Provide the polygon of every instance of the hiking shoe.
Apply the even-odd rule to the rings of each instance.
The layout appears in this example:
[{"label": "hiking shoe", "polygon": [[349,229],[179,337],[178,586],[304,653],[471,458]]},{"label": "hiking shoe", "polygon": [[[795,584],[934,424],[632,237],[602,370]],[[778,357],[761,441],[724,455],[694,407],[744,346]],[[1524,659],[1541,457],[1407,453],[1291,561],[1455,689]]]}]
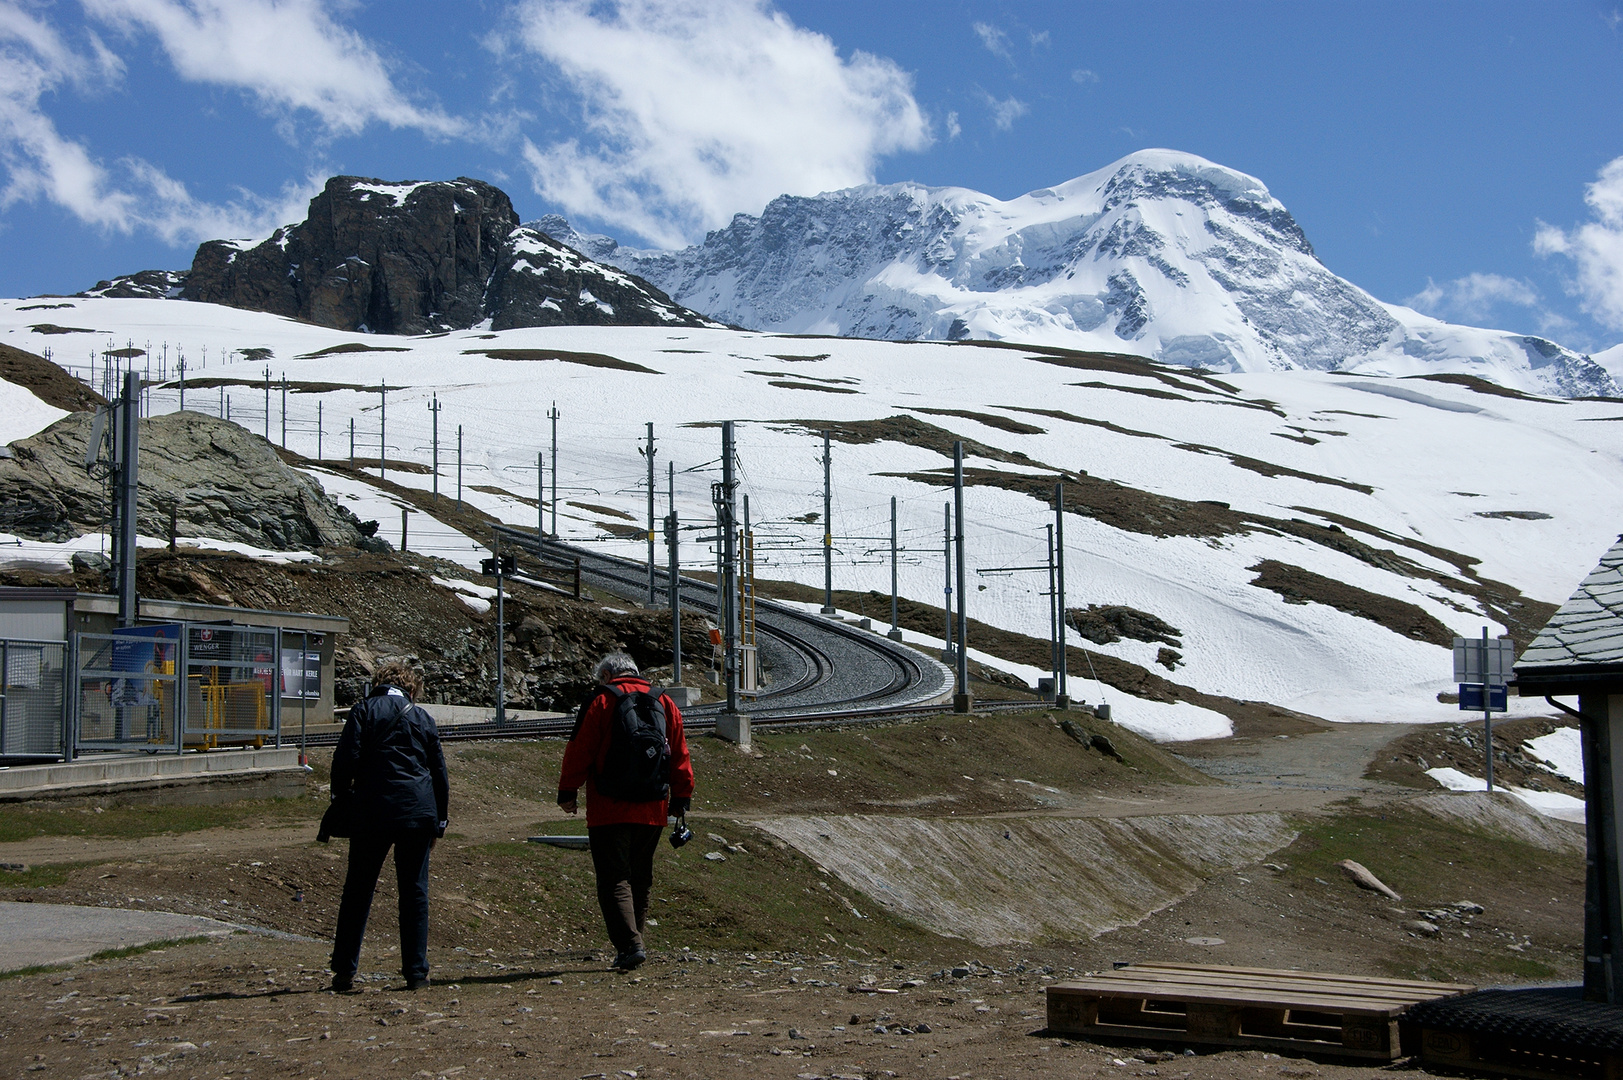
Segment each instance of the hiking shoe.
[{"label": "hiking shoe", "polygon": [[408,991],[415,991],[426,988],[430,985],[430,979],[426,976],[419,978],[407,978],[405,989]]},{"label": "hiking shoe", "polygon": [[336,993],[348,993],[353,991],[353,978],[348,976],[335,976],[327,990]]},{"label": "hiking shoe", "polygon": [[647,954],[643,949],[639,948],[632,951],[618,954],[613,965],[615,969],[622,971],[630,971],[638,967],[647,960]]}]

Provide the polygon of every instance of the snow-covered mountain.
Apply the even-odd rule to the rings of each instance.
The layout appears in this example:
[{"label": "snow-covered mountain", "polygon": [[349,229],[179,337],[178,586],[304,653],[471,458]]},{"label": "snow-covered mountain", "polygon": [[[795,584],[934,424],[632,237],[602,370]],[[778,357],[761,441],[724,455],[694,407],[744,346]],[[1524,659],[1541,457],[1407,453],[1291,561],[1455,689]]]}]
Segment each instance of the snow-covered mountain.
[{"label": "snow-covered mountain", "polygon": [[870,185],[809,197],[780,196],[758,217],[740,214],[697,246],[674,252],[622,248],[612,238],[578,233],[561,217],[549,216],[531,224],[598,261],[610,263],[649,279],[679,303],[725,322],[764,330],[887,339],[1003,340],[1126,353],[1214,371],[1333,370],[1396,375],[1464,372],[1524,391],[1576,396],[1617,394],[1612,375],[1593,361],[1543,338],[1453,325],[1377,299],[1324,267],[1292,215],[1259,180],[1190,154],[1147,149],[1085,176],[1005,202],[970,189],[914,184]]}]

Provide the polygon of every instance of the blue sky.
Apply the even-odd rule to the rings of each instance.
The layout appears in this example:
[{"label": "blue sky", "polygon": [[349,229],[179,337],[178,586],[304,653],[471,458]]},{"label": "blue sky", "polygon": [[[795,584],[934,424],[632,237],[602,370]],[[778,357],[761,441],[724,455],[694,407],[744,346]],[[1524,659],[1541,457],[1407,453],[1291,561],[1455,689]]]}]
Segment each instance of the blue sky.
[{"label": "blue sky", "polygon": [[476,0],[455,4],[266,0],[0,0],[0,295],[74,291],[115,273],[186,266],[199,239],[262,234],[295,219],[325,176],[349,172],[391,179],[484,178],[504,186],[526,218],[551,211],[633,243],[680,244],[786,190],[805,194],[872,180],[968,186],[1004,199],[1094,170],[1145,146],[1186,150],[1259,177],[1293,212],[1328,267],[1378,296],[1458,321],[1545,334],[1581,350],[1623,341],[1623,13],[1611,3],[1088,3],[663,1]]}]

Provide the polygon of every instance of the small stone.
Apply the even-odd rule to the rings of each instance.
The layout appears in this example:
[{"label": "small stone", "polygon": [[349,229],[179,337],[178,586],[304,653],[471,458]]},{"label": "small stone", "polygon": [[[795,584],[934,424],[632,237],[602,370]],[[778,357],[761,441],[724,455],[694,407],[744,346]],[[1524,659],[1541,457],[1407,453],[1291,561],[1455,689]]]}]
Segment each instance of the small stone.
[{"label": "small stone", "polygon": [[726,861],[727,857],[723,853],[711,851],[705,854],[704,858],[708,861],[717,862]]},{"label": "small stone", "polygon": [[951,976],[954,978],[967,978],[973,973],[969,967],[960,965],[956,966],[951,969]]},{"label": "small stone", "polygon": [[922,1022],[914,1025],[914,1032],[921,1034],[928,1034],[932,1032],[931,1026],[927,1023]]},{"label": "small stone", "polygon": [[1425,937],[1434,937],[1440,935],[1440,928],[1434,923],[1424,920],[1417,919],[1405,921],[1401,924],[1404,929]]},{"label": "small stone", "polygon": [[1461,914],[1474,915],[1482,914],[1485,910],[1482,905],[1466,900],[1455,902],[1449,906]]}]

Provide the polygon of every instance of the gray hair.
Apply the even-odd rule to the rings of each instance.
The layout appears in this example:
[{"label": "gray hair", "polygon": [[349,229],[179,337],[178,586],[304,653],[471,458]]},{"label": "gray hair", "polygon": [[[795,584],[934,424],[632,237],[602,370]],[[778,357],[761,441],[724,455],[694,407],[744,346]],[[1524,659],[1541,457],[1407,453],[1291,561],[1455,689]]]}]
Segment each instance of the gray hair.
[{"label": "gray hair", "polygon": [[594,676],[599,683],[605,683],[620,676],[640,674],[635,661],[626,652],[616,651],[604,656],[595,666]]}]

